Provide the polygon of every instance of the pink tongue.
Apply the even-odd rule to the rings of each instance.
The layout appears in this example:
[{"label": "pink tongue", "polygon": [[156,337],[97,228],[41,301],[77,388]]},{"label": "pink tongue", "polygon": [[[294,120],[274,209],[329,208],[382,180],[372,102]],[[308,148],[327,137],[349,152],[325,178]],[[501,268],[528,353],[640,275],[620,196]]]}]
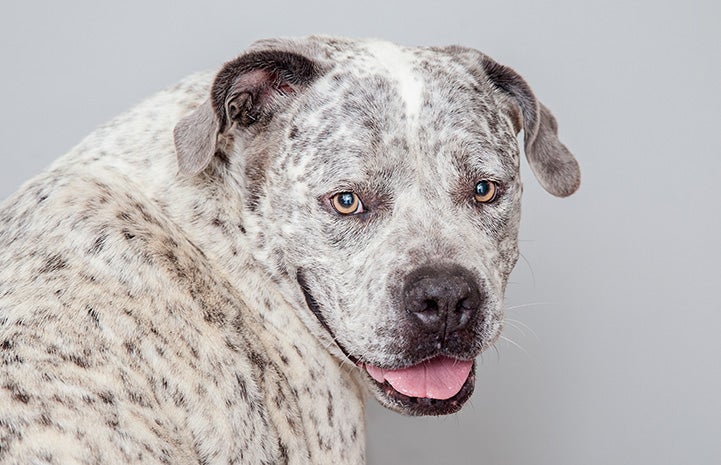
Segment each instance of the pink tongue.
[{"label": "pink tongue", "polygon": [[399,370],[386,370],[369,365],[364,366],[373,379],[381,383],[385,380],[395,389],[399,392],[410,397],[439,399],[443,400],[451,398],[459,392],[469,376],[473,362],[458,360],[443,356],[439,356],[420,364]]}]

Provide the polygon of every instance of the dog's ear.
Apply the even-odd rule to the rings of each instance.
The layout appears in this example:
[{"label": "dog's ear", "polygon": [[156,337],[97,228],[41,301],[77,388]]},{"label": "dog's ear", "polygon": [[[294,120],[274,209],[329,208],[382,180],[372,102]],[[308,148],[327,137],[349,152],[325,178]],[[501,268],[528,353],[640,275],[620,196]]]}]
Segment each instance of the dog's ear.
[{"label": "dog's ear", "polygon": [[180,174],[192,176],[200,173],[207,167],[216,153],[223,150],[233,138],[232,131],[266,125],[288,100],[308,86],[319,74],[319,66],[311,59],[293,52],[278,50],[266,50],[247,53],[225,64],[216,76],[211,89],[210,98],[191,114],[179,121],[174,130],[174,138]]},{"label": "dog's ear", "polygon": [[556,120],[548,108],[538,101],[526,81],[511,68],[501,65],[484,55],[482,61],[482,66],[487,76],[494,86],[509,95],[520,110],[520,122],[524,131],[524,146],[527,159],[534,174],[544,188],[553,195],[563,197],[573,194],[580,185],[580,169],[578,163],[572,154],[558,139],[558,128]]},{"label": "dog's ear", "polygon": [[215,153],[218,136],[218,125],[215,113],[209,99],[192,113],[179,121],[174,129],[174,138],[179,172],[184,175],[194,176],[204,170],[209,163]]}]

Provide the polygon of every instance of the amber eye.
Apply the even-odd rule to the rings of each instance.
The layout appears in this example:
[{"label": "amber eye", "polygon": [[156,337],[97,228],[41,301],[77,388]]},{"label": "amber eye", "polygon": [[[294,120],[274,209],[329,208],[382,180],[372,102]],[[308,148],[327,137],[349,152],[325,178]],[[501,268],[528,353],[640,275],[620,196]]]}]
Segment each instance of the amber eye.
[{"label": "amber eye", "polygon": [[359,198],[355,193],[349,192],[342,192],[334,195],[331,199],[333,207],[337,212],[343,215],[348,215],[361,213],[364,211],[363,206]]},{"label": "amber eye", "polygon": [[495,200],[497,193],[497,188],[496,184],[492,181],[486,180],[480,180],[476,185],[474,191],[474,196],[476,201],[482,203],[489,203]]}]

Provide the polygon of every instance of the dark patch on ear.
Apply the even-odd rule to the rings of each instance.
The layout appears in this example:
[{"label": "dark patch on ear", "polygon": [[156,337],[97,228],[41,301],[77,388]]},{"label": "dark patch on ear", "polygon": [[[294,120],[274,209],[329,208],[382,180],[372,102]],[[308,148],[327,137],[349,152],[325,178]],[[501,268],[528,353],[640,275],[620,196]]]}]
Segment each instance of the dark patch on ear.
[{"label": "dark patch on ear", "polygon": [[241,126],[247,127],[270,115],[267,106],[277,97],[293,94],[311,83],[320,74],[317,64],[308,58],[292,52],[270,50],[249,53],[241,56],[225,64],[214,81],[211,93],[211,99],[215,113],[218,119],[220,132],[225,131],[228,125],[236,122]]},{"label": "dark patch on ear", "polygon": [[210,98],[192,113],[179,121],[174,130],[174,138],[180,174],[194,176],[205,170],[213,159],[228,160],[227,152],[233,141],[233,134],[229,132],[235,126],[245,128],[268,122],[279,108],[279,103],[283,97],[295,94],[310,84],[320,73],[320,67],[312,60],[296,53],[276,50],[269,50],[248,53],[226,63],[216,76],[211,89]]},{"label": "dark patch on ear", "polygon": [[538,127],[538,103],[529,85],[512,69],[496,62],[485,56],[482,62],[483,68],[489,78],[495,86],[513,97],[518,104],[522,114],[523,126],[529,134],[535,134]]},{"label": "dark patch on ear", "polygon": [[580,168],[573,155],[558,139],[558,128],[556,120],[548,108],[538,101],[531,89],[524,79],[511,68],[499,64],[488,57],[483,55],[482,66],[487,76],[493,85],[513,98],[520,109],[524,134],[524,141],[525,151],[530,167],[542,186],[551,194],[561,197],[569,196],[576,191],[580,184]]}]

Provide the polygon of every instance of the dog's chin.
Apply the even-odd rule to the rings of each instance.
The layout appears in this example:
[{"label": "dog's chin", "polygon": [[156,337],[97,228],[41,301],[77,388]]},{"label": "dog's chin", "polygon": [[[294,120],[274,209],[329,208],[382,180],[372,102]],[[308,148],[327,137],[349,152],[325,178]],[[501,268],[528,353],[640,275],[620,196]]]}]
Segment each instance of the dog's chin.
[{"label": "dog's chin", "polygon": [[364,375],[368,385],[378,401],[385,407],[402,414],[412,416],[436,416],[452,414],[458,412],[472,395],[475,385],[475,363],[474,361],[471,370],[459,391],[451,397],[443,399],[428,397],[414,397],[401,393],[387,381],[379,382],[372,378],[366,371]]}]

